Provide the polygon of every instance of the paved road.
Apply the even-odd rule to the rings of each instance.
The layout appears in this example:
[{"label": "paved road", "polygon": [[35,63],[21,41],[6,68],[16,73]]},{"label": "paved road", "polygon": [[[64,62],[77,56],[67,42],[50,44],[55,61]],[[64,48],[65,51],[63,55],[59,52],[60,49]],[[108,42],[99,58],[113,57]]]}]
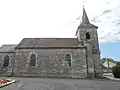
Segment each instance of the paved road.
[{"label": "paved road", "polygon": [[11,85],[7,86],[3,88],[0,88],[0,90],[120,90],[120,82],[116,82],[108,80],[82,80],[78,79],[80,80],[76,80],[60,79],[50,79],[34,78],[17,78],[21,81],[16,83],[15,83]]}]

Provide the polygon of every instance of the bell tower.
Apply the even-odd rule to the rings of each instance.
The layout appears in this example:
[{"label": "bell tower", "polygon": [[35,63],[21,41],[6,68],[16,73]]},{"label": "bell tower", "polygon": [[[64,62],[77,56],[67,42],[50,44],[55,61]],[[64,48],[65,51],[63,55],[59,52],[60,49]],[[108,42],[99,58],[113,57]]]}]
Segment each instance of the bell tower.
[{"label": "bell tower", "polygon": [[[97,29],[98,27],[90,23],[89,19],[86,12],[85,8],[83,6],[83,10],[82,21],[78,27],[77,32],[76,30],[76,35],[79,42],[80,42],[82,41],[84,45],[87,49],[86,54],[87,52],[87,58],[88,62],[87,60],[88,64],[88,69],[92,68],[90,69],[93,70],[92,73],[96,73],[94,74],[99,73],[100,75],[101,71],[101,65],[100,65],[101,63],[100,58],[100,54],[99,45],[98,38]],[[90,71],[89,69],[88,71]]]}]

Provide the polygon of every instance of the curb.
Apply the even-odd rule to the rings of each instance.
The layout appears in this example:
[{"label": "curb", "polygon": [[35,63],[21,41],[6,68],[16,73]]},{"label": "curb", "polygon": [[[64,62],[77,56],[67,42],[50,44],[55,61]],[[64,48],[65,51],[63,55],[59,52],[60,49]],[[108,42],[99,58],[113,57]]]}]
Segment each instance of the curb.
[{"label": "curb", "polygon": [[0,88],[2,88],[11,84],[18,82],[20,80],[16,80],[16,81],[8,83],[9,84],[1,85]]},{"label": "curb", "polygon": [[120,80],[110,79],[109,77],[109,80],[117,82],[120,82]]},{"label": "curb", "polygon": [[120,79],[115,78],[105,77],[106,78],[109,80],[113,81],[120,82]]}]

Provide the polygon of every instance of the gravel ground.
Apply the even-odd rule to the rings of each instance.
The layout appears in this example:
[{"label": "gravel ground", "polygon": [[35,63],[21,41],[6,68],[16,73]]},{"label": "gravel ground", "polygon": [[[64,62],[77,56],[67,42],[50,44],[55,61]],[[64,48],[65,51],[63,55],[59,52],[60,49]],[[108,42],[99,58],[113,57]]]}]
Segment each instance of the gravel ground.
[{"label": "gravel ground", "polygon": [[91,80],[75,79],[77,80],[73,79],[69,80],[70,79],[55,79],[39,78],[17,78],[19,81],[20,79],[20,81],[7,86],[3,88],[0,88],[0,90],[120,90],[120,82],[117,82],[109,80],[105,80],[101,79],[103,80],[97,79]]}]

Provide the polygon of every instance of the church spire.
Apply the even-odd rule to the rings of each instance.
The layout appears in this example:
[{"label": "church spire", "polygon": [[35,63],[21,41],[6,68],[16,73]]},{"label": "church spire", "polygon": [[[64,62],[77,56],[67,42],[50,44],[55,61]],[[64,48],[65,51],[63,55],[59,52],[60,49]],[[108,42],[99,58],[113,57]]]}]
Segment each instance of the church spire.
[{"label": "church spire", "polygon": [[76,36],[78,33],[78,31],[82,29],[83,28],[96,28],[97,30],[98,27],[90,23],[89,19],[88,18],[87,14],[85,10],[84,5],[83,6],[83,13],[81,22],[79,26],[78,27],[77,31],[76,32]]},{"label": "church spire", "polygon": [[83,13],[82,20],[82,24],[90,24],[88,17],[85,10],[84,5],[83,7]]},{"label": "church spire", "polygon": [[80,28],[96,28],[97,30],[98,27],[90,23],[89,19],[85,10],[84,5],[83,6],[83,11],[82,20],[79,26],[77,27]]}]

